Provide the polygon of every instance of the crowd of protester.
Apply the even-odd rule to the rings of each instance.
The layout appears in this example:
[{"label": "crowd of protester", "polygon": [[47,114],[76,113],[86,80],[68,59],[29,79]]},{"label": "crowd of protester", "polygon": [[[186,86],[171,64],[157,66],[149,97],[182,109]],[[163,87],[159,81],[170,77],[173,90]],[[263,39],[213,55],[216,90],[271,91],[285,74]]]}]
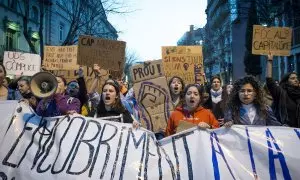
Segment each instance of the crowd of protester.
[{"label": "crowd of protester", "polygon": [[[222,85],[222,81],[220,77],[216,76],[212,77],[210,81],[204,84],[187,84],[179,77],[175,76],[170,79],[168,85],[174,110],[170,116],[165,130],[156,133],[158,139],[171,135],[176,133],[179,124],[183,121],[196,125],[203,129],[214,129],[223,126],[229,128],[234,124],[247,125],[300,127],[300,86],[297,74],[293,72],[286,74],[278,84],[272,78],[272,62],[273,58],[270,54],[267,61],[266,84],[259,82],[252,76],[246,76],[237,80],[232,83]],[[102,117],[117,116],[122,115],[122,123],[130,123],[136,128],[140,126],[140,108],[135,96],[133,89],[128,89],[127,84],[119,80],[109,79],[103,84],[101,93],[96,90],[101,76],[100,71],[100,66],[96,64],[94,66],[95,79],[88,91],[84,79],[84,73],[81,67],[78,72],[78,78],[68,83],[62,76],[57,76],[57,86],[56,93],[50,97],[41,99],[37,98],[31,91],[30,86],[30,77],[20,76],[10,80],[6,75],[5,67],[0,64],[0,100],[14,100],[23,101],[29,105],[39,116],[49,117],[72,114],[76,113],[95,118]]]}]

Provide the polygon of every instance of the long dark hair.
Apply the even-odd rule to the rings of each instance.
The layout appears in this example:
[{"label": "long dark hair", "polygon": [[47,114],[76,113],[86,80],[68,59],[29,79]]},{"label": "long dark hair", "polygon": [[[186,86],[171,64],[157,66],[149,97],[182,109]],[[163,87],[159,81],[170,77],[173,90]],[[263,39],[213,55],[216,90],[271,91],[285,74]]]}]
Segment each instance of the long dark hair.
[{"label": "long dark hair", "polygon": [[210,89],[211,89],[211,85],[210,84],[206,84],[201,86],[202,92],[202,96],[205,94],[203,93],[208,93],[209,95],[209,96],[206,102],[203,102],[203,97],[202,99],[201,104],[202,102],[203,107],[207,109],[212,109],[212,101]]},{"label": "long dark hair", "polygon": [[[180,80],[178,81],[180,81],[182,85],[182,89],[180,93],[181,94],[182,94],[185,86],[183,79],[178,76],[173,76],[168,82],[168,86],[170,90],[170,88],[170,86],[174,78],[175,79],[176,78]],[[172,92],[170,91],[170,95]]]},{"label": "long dark hair", "polygon": [[[125,109],[123,105],[122,104],[120,97],[120,91],[119,86],[115,83],[110,82],[106,82],[102,87],[102,92],[103,94],[103,90],[106,85],[110,85],[114,87],[116,92],[117,98],[115,103],[112,107],[112,110],[117,112],[121,113],[125,112]],[[106,112],[104,101],[101,93],[101,97],[97,110],[98,115],[100,115],[102,113]]]},{"label": "long dark hair", "polygon": [[198,91],[200,98],[198,106],[202,105],[203,99],[203,91],[201,87],[195,84],[188,84],[184,89],[183,93],[182,94],[181,103],[182,105],[186,105],[185,98],[185,96],[187,92],[190,87],[196,87]]},{"label": "long dark hair", "polygon": [[[4,76],[8,75],[7,74],[5,66],[2,64],[0,64],[1,68],[2,67],[4,74]],[[6,77],[4,77],[4,78],[5,78]]]},{"label": "long dark hair", "polygon": [[259,83],[255,80],[253,76],[247,76],[238,80],[233,84],[233,88],[231,94],[230,92],[229,98],[227,102],[227,110],[229,110],[232,112],[233,118],[235,124],[240,124],[240,108],[242,104],[239,98],[239,92],[242,87],[243,86],[247,84],[251,84],[253,87],[255,94],[256,92],[256,96],[254,99],[253,103],[256,108],[258,113],[260,117],[266,118],[267,114],[267,107],[264,101],[263,95],[263,91]]}]

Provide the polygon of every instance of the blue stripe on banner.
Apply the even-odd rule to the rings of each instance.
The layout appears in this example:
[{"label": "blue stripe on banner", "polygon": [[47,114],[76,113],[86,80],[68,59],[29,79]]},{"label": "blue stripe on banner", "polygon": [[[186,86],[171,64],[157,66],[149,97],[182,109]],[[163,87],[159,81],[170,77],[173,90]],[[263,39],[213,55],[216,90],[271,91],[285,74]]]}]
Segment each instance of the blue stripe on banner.
[{"label": "blue stripe on banner", "polygon": [[128,150],[129,141],[130,137],[130,133],[132,132],[132,128],[129,128],[128,133],[128,134],[124,150],[123,155],[122,163],[121,165],[121,169],[120,173],[119,180],[122,180],[123,179],[124,171],[126,163],[127,156]]},{"label": "blue stripe on banner", "polygon": [[164,153],[165,159],[168,163],[171,171],[172,177],[173,180],[176,178],[174,166],[171,160],[170,159],[169,155],[167,154],[164,148],[160,145],[158,146],[161,148],[163,155]]},{"label": "blue stripe on banner", "polygon": [[[267,128],[266,133],[268,147],[269,161],[269,169],[270,179],[275,180],[277,179],[276,175],[276,171],[275,164],[274,160],[278,158],[279,161],[282,169],[283,176],[285,180],[291,180],[291,178],[288,167],[287,166],[284,155],[283,155],[281,150],[275,140],[269,128]],[[273,152],[273,146],[272,148],[271,141],[275,147],[274,151],[276,148],[277,153],[275,156]]]},{"label": "blue stripe on banner", "polygon": [[[234,176],[234,175],[225,157],[219,142],[219,140],[216,133],[215,132],[211,132],[210,141],[211,139],[212,153],[212,160],[214,169],[214,173],[215,179],[219,180],[220,179],[220,175],[218,165],[218,161],[216,156],[216,152],[220,154],[222,157],[231,175],[234,180],[237,179]],[[216,151],[213,143],[213,139],[214,139],[218,142],[216,143],[219,150],[220,151]]]},{"label": "blue stripe on banner", "polygon": [[[142,169],[144,157],[145,151],[145,139],[143,142],[142,153],[140,161],[139,170],[138,176],[138,180],[141,180],[142,177],[141,173],[142,175],[142,170],[141,172]],[[144,133],[142,137],[145,137],[145,135]],[[133,132],[132,135],[134,136]],[[134,138],[133,138],[134,140],[136,139]],[[140,141],[142,139],[141,137]]]},{"label": "blue stripe on banner", "polygon": [[114,179],[115,175],[115,172],[117,164],[119,157],[120,148],[122,143],[123,133],[124,129],[126,129],[126,127],[122,127],[121,129],[121,133],[119,139],[117,149],[115,160],[113,166],[113,168],[111,174],[111,180]]},{"label": "blue stripe on banner", "polygon": [[186,138],[186,136],[184,136],[183,139],[184,146],[186,153],[187,158],[188,172],[189,180],[193,180],[193,171],[191,159],[188,145]]},{"label": "blue stripe on banner", "polygon": [[210,137],[212,152],[212,161],[213,165],[214,173],[215,180],[220,180],[220,175],[219,171],[217,158],[216,156],[216,152],[215,148],[213,144],[213,134],[211,133]]},{"label": "blue stripe on banner", "polygon": [[178,156],[175,143],[175,139],[176,138],[172,137],[172,142],[174,153],[174,154],[176,161],[176,170],[177,178],[175,179],[180,180],[181,179],[180,174],[179,166],[180,168],[179,163]]},{"label": "blue stripe on banner", "polygon": [[251,164],[253,172],[254,179],[258,179],[258,175],[257,174],[254,160],[253,155],[253,153],[252,149],[250,135],[249,137],[248,127],[246,127],[245,131],[246,129],[247,139],[247,140],[249,152]]},{"label": "blue stripe on banner", "polygon": [[299,139],[300,139],[300,131],[296,129],[293,130],[296,132],[296,133]]},{"label": "blue stripe on banner", "polygon": [[144,180],[148,180],[148,174],[147,176],[148,168],[149,154],[149,145],[150,139],[149,138],[149,134],[147,134],[146,139],[147,143],[146,144],[146,155],[145,159],[144,174]]}]

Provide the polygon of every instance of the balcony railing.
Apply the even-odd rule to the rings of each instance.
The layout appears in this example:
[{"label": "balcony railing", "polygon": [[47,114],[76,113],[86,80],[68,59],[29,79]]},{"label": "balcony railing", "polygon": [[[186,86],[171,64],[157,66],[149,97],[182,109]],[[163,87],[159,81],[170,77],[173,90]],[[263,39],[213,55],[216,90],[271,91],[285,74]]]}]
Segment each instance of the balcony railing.
[{"label": "balcony railing", "polygon": [[293,29],[293,46],[299,46],[300,44],[300,26],[299,26]]}]

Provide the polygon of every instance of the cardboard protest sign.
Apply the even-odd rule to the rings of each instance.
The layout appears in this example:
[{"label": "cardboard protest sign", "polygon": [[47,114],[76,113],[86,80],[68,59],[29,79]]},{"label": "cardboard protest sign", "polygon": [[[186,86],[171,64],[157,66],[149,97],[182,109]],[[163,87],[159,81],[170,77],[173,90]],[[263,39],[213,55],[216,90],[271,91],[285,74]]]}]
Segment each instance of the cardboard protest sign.
[{"label": "cardboard protest sign", "polygon": [[[66,80],[68,82],[76,80],[78,77],[78,70],[70,70],[66,71],[60,70],[52,70],[54,71],[49,71],[56,76],[63,76]],[[94,73],[92,68],[85,66],[83,66],[84,76],[85,81],[87,89],[88,90],[90,89],[95,79],[95,73]],[[98,82],[97,89],[96,87],[97,92],[101,92],[103,84],[104,84],[107,79],[109,79],[110,71],[104,69],[100,69],[100,76]]]},{"label": "cardboard protest sign", "polygon": [[[16,111],[8,116],[4,114],[0,114],[4,123],[0,128],[0,179],[25,179],[36,180],[45,179],[49,180],[60,179],[66,180],[81,179],[175,179],[296,179],[300,178],[299,164],[300,156],[298,152],[300,144],[300,129],[284,127],[246,126],[233,126],[229,128],[221,128],[214,130],[202,130],[198,128],[194,128],[161,140],[157,142],[153,133],[140,129],[133,130],[130,124],[117,123],[113,121],[118,121],[123,117],[110,117],[95,119],[77,115],[61,117],[43,118],[36,115],[24,104],[19,104]],[[5,100],[4,103],[0,103],[0,112],[3,113],[11,103]]]},{"label": "cardboard protest sign", "polygon": [[146,61],[142,64],[139,64],[131,67],[131,74],[132,80],[134,83],[139,82],[145,80],[153,79],[154,78],[164,76],[164,70],[162,66],[162,60],[156,60],[152,61]]},{"label": "cardboard protest sign", "polygon": [[40,72],[41,64],[41,59],[39,55],[38,54],[34,54],[19,52],[5,51],[4,54],[3,60],[3,64],[5,67],[8,75],[17,75],[32,76],[37,73]]},{"label": "cardboard protest sign", "polygon": [[45,46],[44,49],[44,56],[43,65],[45,69],[50,70],[74,70],[79,68],[79,66],[77,64],[77,46],[75,45],[73,46]]},{"label": "cardboard protest sign", "polygon": [[99,38],[88,36],[81,36],[79,37],[78,46],[78,63],[79,65],[83,65],[91,67],[95,64],[99,64],[103,69],[112,70],[119,72],[122,72],[118,75],[122,75],[123,69],[124,71],[125,57],[125,51],[126,43],[122,41],[111,40]]},{"label": "cardboard protest sign", "polygon": [[166,80],[165,76],[152,79],[139,82],[134,84],[133,88],[136,95],[136,99],[141,109],[140,111],[141,115],[141,120],[142,126],[154,132],[164,131],[171,112],[173,110],[173,106],[171,102],[171,98]]},{"label": "cardboard protest sign", "polygon": [[258,25],[254,25],[253,28],[252,52],[252,54],[264,55],[268,55],[271,52],[273,55],[278,56],[290,56],[291,47],[292,43],[292,28],[284,27],[266,27]]},{"label": "cardboard protest sign", "polygon": [[176,133],[178,133],[194,127],[198,125],[196,124],[195,124],[182,120],[180,122],[179,120],[178,128],[177,126]]},{"label": "cardboard protest sign", "polygon": [[163,65],[166,77],[169,79],[174,76],[178,76],[182,78],[186,84],[193,84],[195,83],[204,84],[204,68],[203,61],[202,46],[164,46],[166,47],[162,47],[162,51]]}]

